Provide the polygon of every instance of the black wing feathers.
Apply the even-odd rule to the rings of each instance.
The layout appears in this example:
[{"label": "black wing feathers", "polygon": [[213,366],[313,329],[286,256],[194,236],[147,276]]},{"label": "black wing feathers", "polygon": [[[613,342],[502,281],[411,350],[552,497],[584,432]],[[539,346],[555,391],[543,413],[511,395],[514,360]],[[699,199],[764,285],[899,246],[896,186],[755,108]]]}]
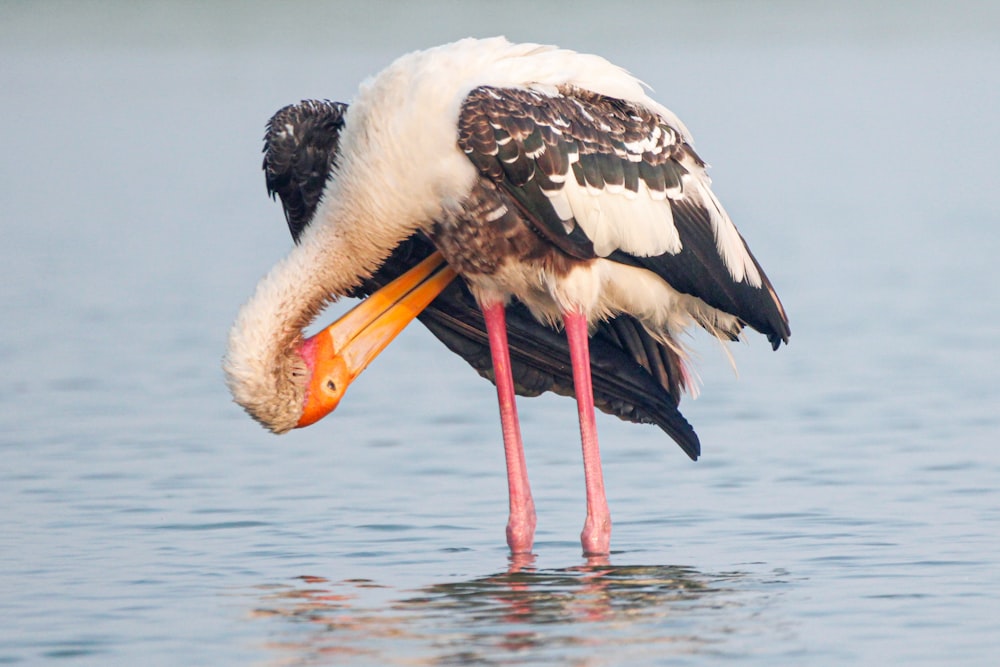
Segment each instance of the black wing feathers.
[{"label": "black wing feathers", "polygon": [[[572,234],[572,221],[563,221],[552,207],[541,189],[560,188],[550,177],[563,178],[570,165],[577,169],[575,144],[562,140],[559,129],[547,124],[538,123],[526,115],[531,109],[505,97],[496,89],[485,87],[474,90],[464,102],[458,130],[458,143],[482,175],[501,187],[514,199],[523,215],[541,235],[569,256],[584,259],[595,257],[592,242],[582,233]],[[524,150],[524,141],[530,136],[537,136],[541,145],[533,151]]]},{"label": "black wing feathers", "polygon": [[343,126],[347,104],[310,100],[282,108],[269,121],[265,136],[263,166],[268,193],[273,197],[277,195],[281,200],[290,231],[296,243],[313,214],[321,196],[338,148],[339,134]]},{"label": "black wing feathers", "polygon": [[716,250],[707,211],[684,200],[672,202],[674,220],[684,244],[680,252],[674,255],[666,254],[655,257],[638,257],[617,251],[609,257],[614,260],[646,268],[658,274],[679,291],[696,295],[710,305],[720,310],[738,315],[742,321],[766,335],[773,348],[777,349],[782,342],[787,342],[790,333],[783,309],[775,294],[770,282],[747,247],[747,251],[761,275],[762,287],[754,287],[745,282],[736,282],[731,279],[720,255]]},{"label": "black wing feathers", "polygon": [[671,209],[664,211],[663,225],[674,224],[682,244],[680,253],[645,256],[618,250],[608,255],[611,260],[645,268],[657,274],[678,290],[697,297],[764,333],[775,347],[789,338],[787,318],[769,280],[746,249],[761,278],[761,286],[734,280],[719,251],[706,202],[697,188],[687,182],[704,178],[704,164],[678,130],[655,113],[636,104],[565,86],[554,96],[530,90],[481,87],[472,91],[464,103],[459,121],[459,144],[482,175],[509,193],[519,204],[522,213],[537,230],[563,252],[578,258],[594,257],[594,247],[565,203],[560,208],[549,195],[559,190],[568,179],[602,196],[648,197],[665,201]]}]

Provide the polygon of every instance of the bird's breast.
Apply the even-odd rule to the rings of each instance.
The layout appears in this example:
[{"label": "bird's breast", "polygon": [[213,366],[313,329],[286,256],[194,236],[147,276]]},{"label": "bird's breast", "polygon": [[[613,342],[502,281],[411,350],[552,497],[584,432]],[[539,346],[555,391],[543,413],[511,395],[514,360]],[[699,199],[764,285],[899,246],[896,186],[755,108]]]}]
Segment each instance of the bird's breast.
[{"label": "bird's breast", "polygon": [[518,296],[527,289],[543,290],[543,275],[558,279],[566,275],[576,266],[590,261],[569,256],[538,232],[519,208],[515,200],[490,181],[479,179],[459,209],[446,214],[434,222],[429,234],[435,245],[453,268],[470,282],[488,282],[506,287],[505,291]]}]

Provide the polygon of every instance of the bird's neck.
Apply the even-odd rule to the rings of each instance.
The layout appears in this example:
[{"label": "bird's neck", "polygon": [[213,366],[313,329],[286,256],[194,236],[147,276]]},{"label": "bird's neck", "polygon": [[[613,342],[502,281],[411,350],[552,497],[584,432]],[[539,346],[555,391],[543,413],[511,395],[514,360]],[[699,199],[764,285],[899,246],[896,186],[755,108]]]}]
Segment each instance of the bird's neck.
[{"label": "bird's neck", "polygon": [[308,370],[297,352],[304,330],[334,295],[339,294],[344,287],[331,283],[325,272],[312,270],[317,264],[317,254],[322,249],[315,245],[298,246],[260,281],[253,296],[241,309],[231,330],[223,366],[233,398],[256,419],[272,430],[280,432],[293,428],[302,409]]}]

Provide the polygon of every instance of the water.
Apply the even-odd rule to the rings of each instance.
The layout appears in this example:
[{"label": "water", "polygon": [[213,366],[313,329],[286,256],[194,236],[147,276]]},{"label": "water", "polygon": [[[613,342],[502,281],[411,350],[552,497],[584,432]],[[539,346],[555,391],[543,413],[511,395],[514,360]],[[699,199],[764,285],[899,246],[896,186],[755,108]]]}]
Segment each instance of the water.
[{"label": "water", "polygon": [[[380,13],[335,4],[191,6],[8,3],[0,10],[1,210],[0,279],[0,453],[0,664],[402,664],[993,664],[1000,653],[1000,531],[998,373],[1000,206],[994,196],[1000,140],[1000,12],[984,3],[839,4],[836,11],[777,3],[642,5],[629,17],[599,3],[574,3],[573,12],[529,6],[399,5]],[[306,97],[349,98],[358,81],[402,52],[463,36],[500,33],[603,53],[641,76],[691,126],[720,194],[777,286],[792,318],[792,345],[772,354],[762,339],[736,349],[738,381],[715,346],[699,338],[703,395],[682,407],[703,438],[705,457],[693,465],[657,429],[600,419],[614,528],[611,558],[588,563],[579,553],[583,492],[573,403],[552,396],[520,402],[539,519],[535,557],[511,563],[504,544],[505,484],[493,389],[417,327],[406,333],[359,381],[334,417],[279,439],[263,432],[230,403],[218,368],[229,323],[259,277],[290,245],[279,209],[264,197],[259,154],[264,122],[280,105]]]}]

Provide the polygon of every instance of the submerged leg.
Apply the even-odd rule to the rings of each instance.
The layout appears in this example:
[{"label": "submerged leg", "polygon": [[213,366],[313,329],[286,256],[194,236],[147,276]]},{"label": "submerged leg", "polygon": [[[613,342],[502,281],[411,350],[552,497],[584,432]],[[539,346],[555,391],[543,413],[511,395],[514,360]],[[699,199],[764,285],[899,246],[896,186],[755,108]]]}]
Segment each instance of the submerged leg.
[{"label": "submerged leg", "polygon": [[577,397],[586,489],[587,514],[581,538],[584,555],[608,555],[610,546],[611,520],[605,493],[597,435],[590,365],[589,344],[586,316],[577,312],[566,312],[563,317],[570,350],[575,392]]},{"label": "submerged leg", "polygon": [[512,553],[527,553],[531,551],[536,523],[536,517],[528,477],[515,401],[515,394],[508,345],[504,305],[499,303],[482,307],[488,333],[499,405],[506,461],[509,493],[509,519],[506,530],[508,544]]}]

